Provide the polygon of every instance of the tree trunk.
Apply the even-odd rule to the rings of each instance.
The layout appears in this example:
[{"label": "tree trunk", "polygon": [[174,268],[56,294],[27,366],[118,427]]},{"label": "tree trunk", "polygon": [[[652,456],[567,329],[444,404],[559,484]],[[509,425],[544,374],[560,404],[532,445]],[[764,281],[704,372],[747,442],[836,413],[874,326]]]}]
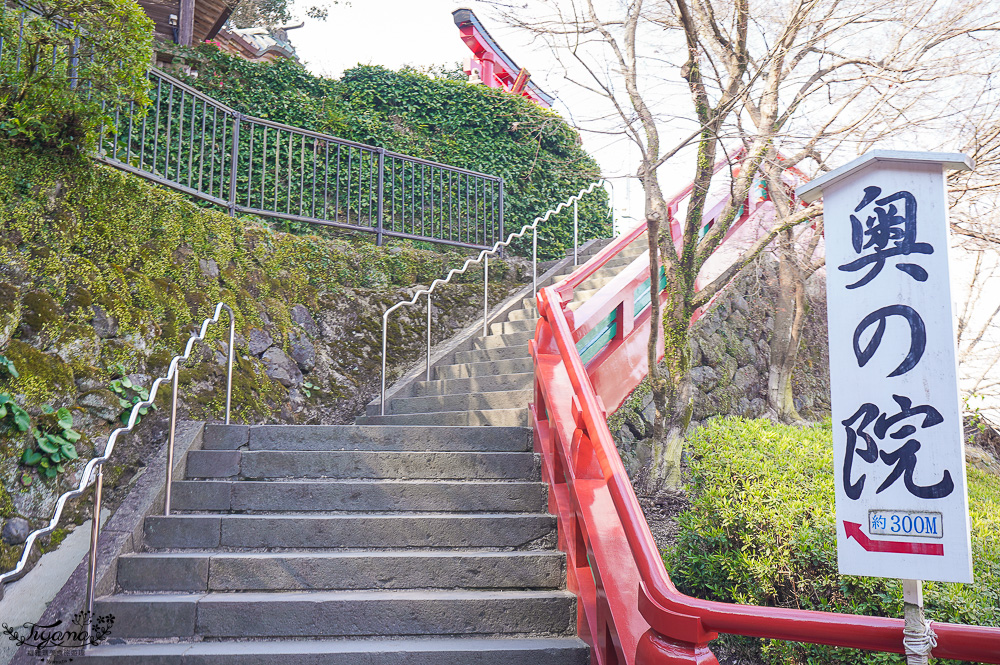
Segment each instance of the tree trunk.
[{"label": "tree trunk", "polygon": [[768,378],[768,404],[780,419],[788,422],[802,420],[795,407],[792,386],[792,378],[797,359],[802,327],[804,322],[806,306],[805,291],[805,274],[796,261],[792,230],[781,233],[778,245],[778,295],[774,320],[774,327],[770,342],[770,358]]},{"label": "tree trunk", "polygon": [[684,277],[668,267],[667,273],[668,297],[664,304],[666,309],[663,318],[665,376],[661,381],[660,389],[654,386],[653,395],[656,412],[649,469],[641,483],[641,491],[648,494],[664,488],[679,488],[682,480],[680,466],[684,437],[691,420],[693,409],[693,385],[689,376],[690,360],[688,348],[691,314],[690,307],[684,295],[687,291],[678,281]]}]

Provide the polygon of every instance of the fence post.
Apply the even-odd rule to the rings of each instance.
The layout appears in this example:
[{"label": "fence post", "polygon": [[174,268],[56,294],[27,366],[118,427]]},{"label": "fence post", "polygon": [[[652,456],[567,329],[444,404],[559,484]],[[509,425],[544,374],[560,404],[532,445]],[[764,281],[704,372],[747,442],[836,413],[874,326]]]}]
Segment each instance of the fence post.
[{"label": "fence post", "polygon": [[[502,177],[499,182],[499,240],[503,241],[507,239],[504,233],[504,181]],[[504,248],[501,246],[500,258],[504,258]]]},{"label": "fence post", "polygon": [[384,165],[385,149],[379,146],[378,151],[378,168],[377,191],[377,246],[383,245],[383,228],[384,206],[383,198],[384,188]]},{"label": "fence post", "polygon": [[228,201],[228,212],[231,217],[235,215],[236,199],[236,184],[237,164],[240,134],[241,114],[234,113],[233,135],[232,142],[230,166],[230,181]]}]

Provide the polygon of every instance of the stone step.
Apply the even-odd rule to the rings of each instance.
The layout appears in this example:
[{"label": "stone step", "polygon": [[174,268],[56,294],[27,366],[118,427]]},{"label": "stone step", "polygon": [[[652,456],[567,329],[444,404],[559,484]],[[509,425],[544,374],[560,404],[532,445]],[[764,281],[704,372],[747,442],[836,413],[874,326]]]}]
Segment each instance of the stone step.
[{"label": "stone step", "polygon": [[276,451],[272,450],[252,451],[201,451],[188,452],[187,478],[239,478],[256,479],[279,478],[347,478],[426,479],[537,479],[538,457],[532,452],[484,452],[474,451],[446,452],[406,451]]},{"label": "stone step", "polygon": [[452,358],[452,364],[459,364],[523,358],[530,358],[530,350],[528,344],[484,349],[477,349],[466,351],[460,351],[455,353]]},{"label": "stone step", "polygon": [[534,330],[508,334],[480,336],[472,339],[471,341],[473,349],[491,349],[524,345],[527,345],[529,340],[534,339]]},{"label": "stone step", "polygon": [[285,481],[219,481],[197,480],[173,482],[171,507],[173,511],[232,511],[244,513],[263,512],[404,511],[419,512],[543,512],[547,505],[547,485],[540,482],[448,481],[348,480]]},{"label": "stone step", "polygon": [[515,310],[509,313],[507,319],[512,322],[515,321],[530,321],[537,322],[538,316],[537,308],[533,305],[526,306],[521,309]]},{"label": "stone step", "polygon": [[285,592],[261,593],[155,594],[118,595],[97,599],[95,612],[98,616],[112,614],[115,618],[113,635],[117,638],[249,638],[365,636],[395,635],[400,636],[514,635],[565,636],[574,634],[576,627],[575,596],[565,591],[551,590],[422,590]]},{"label": "stone step", "polygon": [[298,640],[276,641],[222,641],[102,645],[89,648],[83,656],[74,655],[74,662],[107,665],[272,665],[403,665],[584,665],[589,662],[589,649],[578,637],[555,638],[427,638],[380,640]]},{"label": "stone step", "polygon": [[[637,257],[644,252],[649,251],[645,246],[642,250],[634,249],[630,246],[608,261],[597,273],[613,271],[630,264]],[[570,266],[555,275],[553,281],[557,282],[574,273],[579,267],[583,266],[590,257],[583,258],[582,255],[578,266]]]},{"label": "stone step", "polygon": [[358,424],[369,425],[428,426],[452,426],[521,427],[526,428],[530,427],[528,408],[522,409],[498,409],[483,411],[458,412],[454,411],[436,412],[420,414],[403,414],[362,416],[357,418]]},{"label": "stone step", "polygon": [[331,450],[464,451],[474,450],[506,452],[526,451],[531,449],[530,432],[520,427],[441,427],[427,426],[416,429],[404,426],[382,425],[268,425],[251,427],[238,425],[205,425],[204,450],[232,450],[245,446],[250,450],[281,450],[324,451]]},{"label": "stone step", "polygon": [[[533,389],[523,389],[521,390],[502,390],[486,392],[473,392],[457,394],[435,395],[391,399],[387,404],[386,414],[400,414],[457,411],[527,408],[533,397]],[[379,404],[366,406],[368,415],[377,415],[379,411]]]},{"label": "stone step", "polygon": [[439,514],[397,512],[385,514],[374,513],[302,515],[193,515],[147,516],[144,525],[144,544],[149,549],[199,549],[223,547],[237,549],[284,548],[483,548],[517,548],[554,546],[555,518],[546,514],[503,513]]},{"label": "stone step", "polygon": [[498,589],[555,589],[564,586],[565,555],[557,551],[485,551],[383,550],[360,552],[317,552],[313,553],[269,552],[260,553],[206,552],[140,553],[122,556],[118,564],[118,583],[124,592],[280,591],[451,588]]},{"label": "stone step", "polygon": [[514,320],[503,322],[490,323],[489,329],[492,334],[505,334],[529,331],[534,333],[536,326],[536,319],[523,319],[521,320]]},{"label": "stone step", "polygon": [[506,390],[521,390],[530,389],[533,385],[534,375],[532,371],[491,376],[480,376],[465,378],[415,382],[413,390],[415,396],[440,395],[452,395],[464,393],[487,392]]},{"label": "stone step", "polygon": [[436,379],[440,380],[466,378],[472,377],[533,372],[533,365],[531,357],[502,360],[446,365],[432,367],[432,376]]}]

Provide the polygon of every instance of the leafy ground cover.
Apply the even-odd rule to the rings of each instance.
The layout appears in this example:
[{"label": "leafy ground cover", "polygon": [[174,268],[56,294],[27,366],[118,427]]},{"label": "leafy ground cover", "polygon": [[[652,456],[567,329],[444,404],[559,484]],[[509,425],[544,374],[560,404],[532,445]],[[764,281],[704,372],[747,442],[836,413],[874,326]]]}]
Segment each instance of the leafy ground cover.
[{"label": "leafy ground cover", "polygon": [[[839,575],[837,571],[831,424],[800,428],[760,420],[716,419],[697,431],[690,441],[690,508],[679,517],[680,530],[675,547],[663,554],[672,579],[684,593],[719,601],[898,617],[902,617],[902,593],[899,581]],[[1000,477],[970,465],[968,474],[975,580],[973,585],[930,583],[924,585],[926,612],[931,621],[1000,626]],[[839,664],[905,662],[902,656],[796,643],[724,636],[712,645],[719,655],[736,662]]]}]

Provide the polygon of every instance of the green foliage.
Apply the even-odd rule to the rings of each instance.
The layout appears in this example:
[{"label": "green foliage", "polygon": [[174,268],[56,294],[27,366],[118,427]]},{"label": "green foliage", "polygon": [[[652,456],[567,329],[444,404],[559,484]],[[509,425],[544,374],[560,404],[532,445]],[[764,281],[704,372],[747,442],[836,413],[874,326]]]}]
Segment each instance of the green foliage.
[{"label": "green foliage", "polygon": [[300,388],[303,394],[307,397],[311,397],[313,392],[319,392],[320,386],[313,384],[307,380],[302,383],[301,388]]},{"label": "green foliage", "polygon": [[26,466],[37,467],[38,474],[50,480],[66,470],[65,463],[79,458],[75,445],[80,440],[82,435],[73,429],[73,417],[70,411],[64,407],[55,410],[49,405],[43,405],[39,425],[32,429],[32,435],[35,441],[35,447],[26,447],[21,458],[21,463]]},{"label": "green foliage", "polygon": [[[691,508],[680,517],[681,531],[674,549],[663,556],[672,579],[684,593],[719,601],[897,617],[902,617],[902,591],[897,580],[842,576],[837,571],[831,424],[802,428],[774,424],[766,420],[715,419],[691,437]],[[976,583],[972,585],[925,583],[925,605],[930,620],[999,626],[998,594],[1000,580],[1000,478],[970,467],[968,477]],[[801,662],[818,664],[903,662],[902,657],[815,645],[724,636],[716,644],[735,657],[774,663]]]},{"label": "green foliage", "polygon": [[[118,396],[119,403],[123,410],[119,417],[122,424],[127,425],[131,415],[133,407],[140,402],[145,402],[149,400],[149,391],[145,387],[134,385],[128,376],[123,376],[119,379],[112,380],[109,385],[111,390]],[[156,409],[156,404],[140,407],[136,420],[136,424],[140,423],[143,416],[147,415],[150,409]]]},{"label": "green foliage", "polygon": [[[580,148],[578,134],[554,112],[541,108],[519,96],[449,78],[429,76],[410,69],[394,72],[378,66],[360,66],[345,72],[340,81],[316,77],[296,63],[280,60],[270,64],[252,63],[224,54],[211,45],[204,45],[188,53],[188,60],[195,60],[199,76],[186,78],[188,83],[245,113],[414,156],[504,177],[505,181],[505,231],[517,230],[599,177],[598,164]],[[572,209],[539,226],[539,252],[547,259],[562,255],[572,246]],[[598,191],[584,198],[579,207],[581,239],[608,236],[610,229],[605,192]],[[530,252],[530,237],[518,247],[520,252]]]},{"label": "green foliage", "polygon": [[14,143],[66,154],[94,150],[100,133],[112,125],[115,105],[137,104],[140,108],[148,102],[146,70],[151,59],[152,23],[133,0],[44,0],[33,5],[37,13],[11,8],[5,2],[0,8],[0,32],[4,45],[4,57],[0,67],[0,136]]},{"label": "green foliage", "polygon": [[5,422],[8,428],[13,428],[21,432],[27,431],[30,426],[30,417],[28,413],[13,401],[11,395],[4,393],[0,393],[0,422]]},{"label": "green foliage", "polygon": [[9,359],[4,355],[0,355],[0,372],[3,372],[16,379],[19,378],[19,374],[16,369],[14,362]]},{"label": "green foliage", "polygon": [[[285,335],[293,326],[287,309],[298,302],[312,309],[326,299],[354,310],[378,310],[402,296],[395,287],[426,283],[462,265],[466,255],[456,252],[431,252],[392,242],[382,247],[360,240],[332,239],[275,232],[252,217],[232,217],[194,205],[176,192],[146,184],[143,180],[93,161],[65,158],[0,144],[0,265],[29,281],[17,285],[25,314],[38,314],[27,304],[34,293],[55,304],[35,329],[39,346],[73,342],[71,331],[92,334],[95,306],[117,322],[117,337],[101,341],[97,361],[66,363],[57,353],[47,353],[15,337],[3,353],[17,362],[18,379],[6,379],[10,394],[23,395],[28,403],[67,403],[79,393],[76,381],[84,377],[105,385],[127,373],[164,374],[169,362],[219,300],[226,300],[235,309],[238,331],[265,327],[265,317]],[[288,398],[286,389],[267,378],[260,363],[237,358],[233,389],[234,418],[257,419],[268,416]],[[324,398],[341,399],[361,381],[368,381],[377,367],[365,339],[344,339],[343,356],[353,358],[344,383],[324,385]],[[225,379],[218,365],[202,361],[181,372],[182,393],[194,386],[220,386]],[[471,270],[441,294],[450,307],[467,307],[464,283],[481,282],[483,272]],[[193,419],[219,415],[223,405],[214,390],[211,400],[182,395]],[[389,345],[396,348],[420,337],[394,324],[389,330]],[[505,263],[491,260],[491,278],[498,278],[495,298],[512,283],[504,281]],[[380,336],[380,316],[355,324],[363,335]],[[219,273],[210,277],[202,268],[212,260]],[[211,327],[209,341],[217,339],[222,327]]]}]

